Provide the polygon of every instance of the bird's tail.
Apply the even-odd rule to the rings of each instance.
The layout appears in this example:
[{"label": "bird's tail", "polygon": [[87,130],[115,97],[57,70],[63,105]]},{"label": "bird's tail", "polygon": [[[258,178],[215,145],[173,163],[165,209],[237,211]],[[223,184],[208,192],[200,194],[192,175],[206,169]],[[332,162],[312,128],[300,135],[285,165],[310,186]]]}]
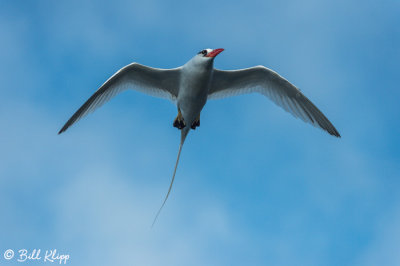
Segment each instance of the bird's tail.
[{"label": "bird's tail", "polygon": [[167,200],[173,185],[174,180],[177,168],[179,161],[180,156],[182,148],[183,145],[190,129],[190,127],[186,127],[181,130],[181,139],[179,147],[179,149],[175,166],[171,182],[166,196],[161,206],[156,215],[152,224],[152,228],[153,227],[159,215]]}]

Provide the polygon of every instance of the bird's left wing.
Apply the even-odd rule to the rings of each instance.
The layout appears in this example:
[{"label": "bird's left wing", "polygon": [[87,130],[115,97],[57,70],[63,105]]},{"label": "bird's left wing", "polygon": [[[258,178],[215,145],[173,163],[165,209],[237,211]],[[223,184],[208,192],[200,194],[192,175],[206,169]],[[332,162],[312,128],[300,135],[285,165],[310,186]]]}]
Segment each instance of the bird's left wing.
[{"label": "bird's left wing", "polygon": [[122,68],[107,80],[72,116],[58,133],[59,134],[67,130],[70,126],[89,113],[92,112],[118,93],[127,89],[131,89],[139,91],[152,96],[168,99],[172,101],[176,101],[179,88],[179,82],[180,68],[170,69],[161,69],[148,67],[137,63],[132,63]]},{"label": "bird's left wing", "polygon": [[208,99],[217,99],[247,93],[258,92],[268,97],[274,102],[296,117],[315,126],[320,128],[337,137],[341,137],[339,133],[331,123],[324,115],[307,97],[303,95],[299,89],[275,72],[263,66],[257,66],[245,69],[225,71],[223,70],[214,69],[212,80],[208,96]]}]

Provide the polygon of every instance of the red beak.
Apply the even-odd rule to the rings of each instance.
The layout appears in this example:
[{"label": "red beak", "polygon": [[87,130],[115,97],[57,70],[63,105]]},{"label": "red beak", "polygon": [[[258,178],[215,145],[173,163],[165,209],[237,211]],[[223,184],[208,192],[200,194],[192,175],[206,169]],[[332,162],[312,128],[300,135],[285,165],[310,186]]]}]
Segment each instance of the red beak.
[{"label": "red beak", "polygon": [[219,49],[215,49],[211,51],[211,52],[206,55],[206,57],[214,57],[216,56],[223,51],[225,50],[221,48],[217,48]]}]

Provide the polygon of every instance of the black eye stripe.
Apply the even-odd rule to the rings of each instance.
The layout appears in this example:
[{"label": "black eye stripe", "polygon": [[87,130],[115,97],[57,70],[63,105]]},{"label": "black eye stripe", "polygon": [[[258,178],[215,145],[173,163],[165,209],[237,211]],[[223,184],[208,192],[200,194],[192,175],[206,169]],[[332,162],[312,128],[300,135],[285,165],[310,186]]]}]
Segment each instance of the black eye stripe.
[{"label": "black eye stripe", "polygon": [[197,54],[201,54],[205,56],[206,54],[207,56],[207,50],[203,50],[201,51]]}]

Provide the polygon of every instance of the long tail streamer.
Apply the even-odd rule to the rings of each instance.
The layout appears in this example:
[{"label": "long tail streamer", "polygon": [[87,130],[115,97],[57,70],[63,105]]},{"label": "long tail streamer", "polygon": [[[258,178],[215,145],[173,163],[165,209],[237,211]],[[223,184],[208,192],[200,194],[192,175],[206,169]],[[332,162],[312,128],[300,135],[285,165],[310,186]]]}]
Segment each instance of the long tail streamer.
[{"label": "long tail streamer", "polygon": [[152,224],[152,228],[153,227],[156,221],[168,198],[172,188],[174,181],[178,164],[179,162],[181,152],[184,142],[189,131],[190,130],[185,128],[181,130],[181,139],[179,149],[175,166],[171,182],[166,196],[161,206],[156,215]]}]

